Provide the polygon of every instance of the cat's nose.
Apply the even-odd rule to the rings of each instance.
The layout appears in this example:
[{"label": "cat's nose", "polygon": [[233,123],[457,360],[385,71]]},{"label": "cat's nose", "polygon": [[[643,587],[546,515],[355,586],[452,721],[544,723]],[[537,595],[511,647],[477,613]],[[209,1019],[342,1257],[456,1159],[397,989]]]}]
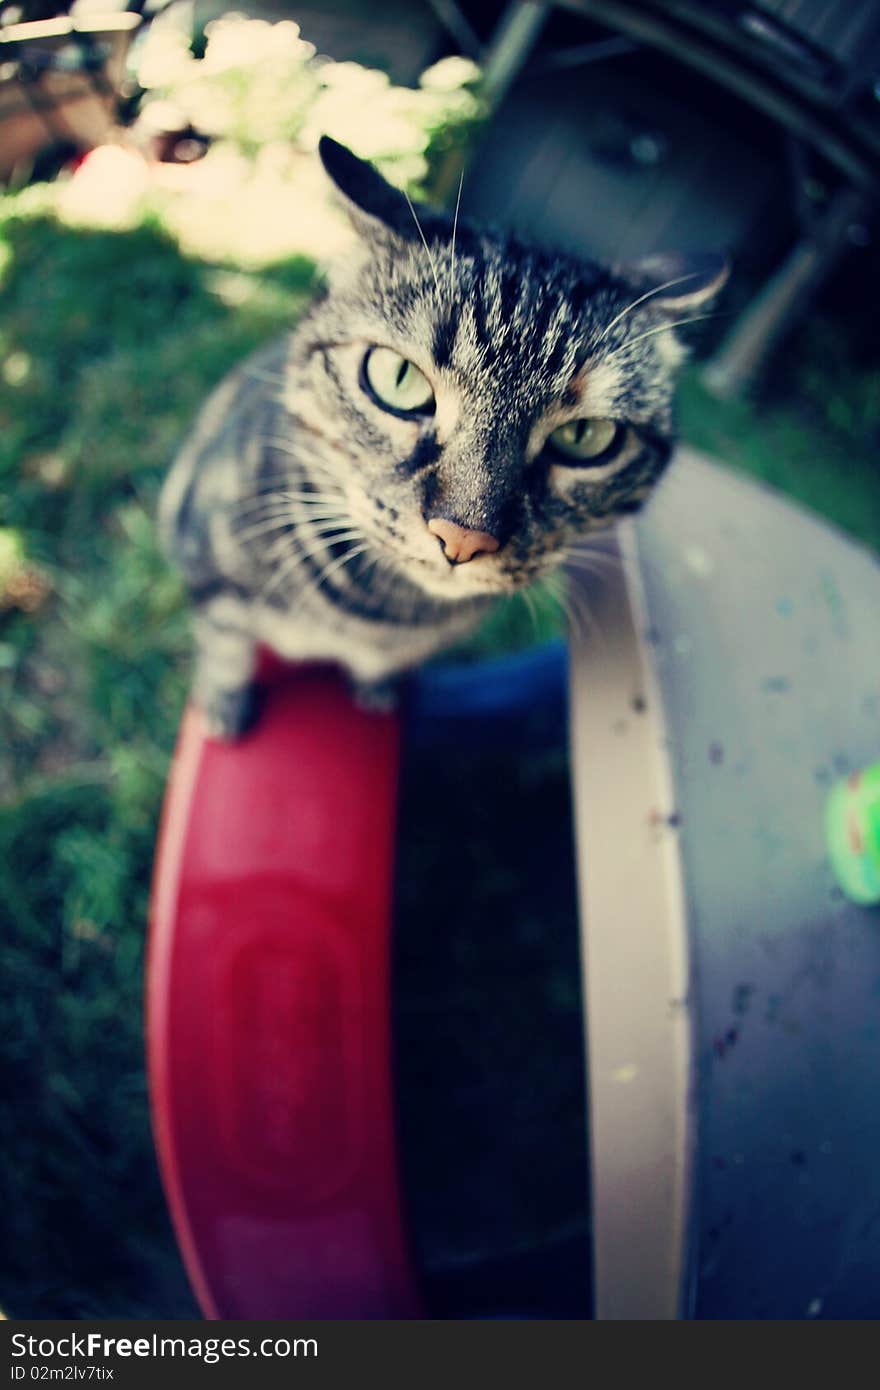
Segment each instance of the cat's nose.
[{"label": "cat's nose", "polygon": [[479,555],[493,553],[499,549],[499,541],[489,533],[464,527],[444,518],[434,518],[427,522],[429,531],[439,539],[445,555],[452,565],[464,563]]}]

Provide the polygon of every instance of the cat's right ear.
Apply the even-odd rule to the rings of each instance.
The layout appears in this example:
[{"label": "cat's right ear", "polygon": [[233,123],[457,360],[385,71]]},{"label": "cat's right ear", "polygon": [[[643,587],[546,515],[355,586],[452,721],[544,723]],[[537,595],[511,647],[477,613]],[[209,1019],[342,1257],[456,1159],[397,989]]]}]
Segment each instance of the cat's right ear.
[{"label": "cat's right ear", "polygon": [[324,134],[319,141],[318,151],[325,170],[342,196],[349,216],[357,231],[371,239],[384,230],[407,240],[413,239],[418,233],[413,211],[403,192],[389,184],[369,162],[358,157],[347,147]]}]

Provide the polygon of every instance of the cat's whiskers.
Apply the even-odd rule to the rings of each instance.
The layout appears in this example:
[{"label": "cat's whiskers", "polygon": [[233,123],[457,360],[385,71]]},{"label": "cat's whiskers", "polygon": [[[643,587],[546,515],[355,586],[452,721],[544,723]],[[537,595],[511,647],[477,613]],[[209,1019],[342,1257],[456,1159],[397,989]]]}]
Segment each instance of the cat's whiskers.
[{"label": "cat's whiskers", "polygon": [[292,535],[297,542],[320,536],[333,531],[350,530],[356,528],[360,534],[361,529],[349,514],[329,514],[322,518],[306,518],[301,516],[288,519],[292,530]]},{"label": "cat's whiskers", "polygon": [[657,326],[637,335],[601,359],[602,365],[607,365],[614,362],[618,357],[628,352],[639,343],[660,333],[669,332],[674,329],[708,319],[718,317],[716,314],[708,313],[693,316]]},{"label": "cat's whiskers", "polygon": [[462,167],[459,183],[454,215],[451,243],[449,279],[450,290],[449,295],[449,307],[451,312],[453,307],[455,264],[456,236],[462,190],[463,186],[464,169]]},{"label": "cat's whiskers", "polygon": [[606,526],[577,541],[576,546],[580,548],[587,548],[605,553],[619,554],[619,541],[615,528]]},{"label": "cat's whiskers", "polygon": [[581,568],[597,574],[605,573],[616,574],[622,569],[622,562],[620,557],[612,553],[598,550],[591,550],[585,547],[573,547],[563,553],[563,561],[567,568]]},{"label": "cat's whiskers", "polygon": [[540,582],[543,589],[548,593],[549,597],[559,605],[562,597],[565,591],[565,585],[563,577],[557,569],[544,575]]},{"label": "cat's whiskers", "polygon": [[316,531],[315,522],[329,523],[333,527],[341,529],[351,524],[351,517],[336,513],[326,513],[304,518],[288,511],[280,511],[274,514],[262,517],[249,527],[233,531],[237,541],[246,541],[281,529],[294,531],[298,534],[307,533],[310,529]]},{"label": "cat's whiskers", "polygon": [[568,567],[572,577],[577,581],[582,580],[590,580],[602,582],[608,577],[599,570],[585,565],[574,564]]},{"label": "cat's whiskers", "polygon": [[574,604],[570,600],[569,591],[562,576],[555,573],[545,576],[543,583],[546,591],[559,610],[570,634],[581,640],[586,638],[586,634],[581,616]]},{"label": "cat's whiskers", "polygon": [[[316,577],[308,579],[302,590],[303,595],[311,593],[316,594],[320,593],[321,586],[332,573],[371,549],[370,543],[365,543],[350,550],[329,565],[322,568]],[[277,580],[277,575],[271,586],[266,587],[263,592],[264,597],[269,593]],[[295,567],[287,572],[295,572]]]},{"label": "cat's whiskers", "polygon": [[[319,546],[304,548],[287,544],[283,538],[272,547],[267,556],[273,566],[278,566],[275,574],[264,587],[263,594],[267,597],[274,591],[276,584],[293,575],[304,566],[307,559],[327,550],[336,541],[338,537],[329,537]],[[338,538],[344,544],[361,538],[351,537],[344,541],[341,536]]]},{"label": "cat's whiskers", "polygon": [[267,436],[260,436],[256,442],[263,446],[267,446],[281,452],[290,454],[298,458],[302,450],[295,448],[291,440],[285,437]]},{"label": "cat's whiskers", "polygon": [[311,476],[314,471],[331,480],[333,485],[340,486],[341,482],[338,470],[321,457],[316,446],[309,440],[310,447],[301,441],[301,447],[295,448],[288,439],[274,440],[269,437],[261,437],[255,442],[263,448],[270,448],[291,457],[294,462],[289,466],[282,466],[274,473],[261,472],[261,477],[281,481],[286,479],[289,483],[294,473]]},{"label": "cat's whiskers", "polygon": [[[322,540],[327,543],[332,543],[350,536],[366,539],[364,531],[349,518],[341,520],[334,520],[318,523],[301,525],[296,532],[296,539],[299,545],[301,540]],[[312,552],[306,550],[304,546],[300,545],[300,549],[306,554]],[[333,533],[344,533],[339,535]]]},{"label": "cat's whiskers", "polygon": [[580,634],[580,624],[576,620],[574,613],[568,608],[564,582],[558,574],[552,572],[542,577],[541,583],[545,593],[556,606],[562,616],[569,633]]},{"label": "cat's whiskers", "polygon": [[290,466],[282,468],[275,472],[262,472],[256,481],[258,485],[258,491],[272,488],[288,490],[308,489],[311,495],[315,483],[337,494],[344,494],[344,484],[337,469],[330,466],[310,451],[303,449],[297,451],[285,449],[291,456],[292,462]]},{"label": "cat's whiskers", "polygon": [[619,576],[624,568],[624,561],[619,552],[614,550],[576,548],[569,553],[566,564],[576,565],[581,558],[600,569],[611,577]]},{"label": "cat's whiskers", "polygon": [[696,278],[699,272],[692,272],[686,275],[675,278],[655,287],[641,295],[615,316],[598,337],[594,346],[598,347],[607,337],[613,329],[638,307],[664,291]]},{"label": "cat's whiskers", "polygon": [[250,526],[240,530],[236,529],[233,533],[236,541],[245,542],[269,534],[273,531],[290,528],[295,524],[289,516],[282,515],[272,518],[264,518]]},{"label": "cat's whiskers", "polygon": [[329,565],[324,567],[315,581],[317,589],[335,572],[371,548],[367,542],[348,551]]},{"label": "cat's whiskers", "polygon": [[234,502],[235,508],[244,510],[253,509],[261,505],[273,505],[277,503],[298,503],[310,505],[313,503],[323,505],[341,504],[345,502],[345,494],[340,490],[333,492],[324,492],[286,487],[270,487],[264,482],[258,490],[238,496]]},{"label": "cat's whiskers", "polygon": [[272,484],[296,486],[298,482],[305,481],[311,483],[313,475],[317,475],[325,486],[340,489],[342,485],[338,470],[334,470],[314,453],[304,449],[295,450],[291,447],[274,445],[278,452],[290,455],[292,462],[289,466],[281,466],[274,472],[261,471],[256,481],[262,486]]},{"label": "cat's whiskers", "polygon": [[530,587],[526,587],[519,591],[530,618],[534,635],[536,640],[540,637],[540,629],[537,612],[537,606],[535,596]]},{"label": "cat's whiskers", "polygon": [[253,499],[280,500],[308,504],[312,502],[323,503],[343,500],[344,495],[340,492],[322,492],[315,490],[303,490],[274,488],[269,491],[256,492],[250,495]]},{"label": "cat's whiskers", "polygon": [[249,506],[235,508],[235,516],[255,518],[276,515],[282,512],[289,512],[296,515],[313,516],[318,515],[318,509],[331,510],[343,514],[341,507],[332,505],[340,499],[318,498],[313,504],[305,499],[290,499],[274,498],[264,503],[255,502]]},{"label": "cat's whiskers", "polygon": [[[318,472],[329,478],[335,483],[339,483],[338,475],[315,451],[305,448],[301,439],[297,448],[288,437],[260,436],[256,442],[261,445],[291,456],[301,468],[306,464],[309,472]],[[332,446],[340,442],[329,437],[326,441]],[[282,477],[280,473],[274,477]]]},{"label": "cat's whiskers", "polygon": [[566,592],[565,599],[566,610],[575,617],[577,635],[581,641],[586,642],[597,639],[598,644],[604,650],[606,646],[604,636],[596,618],[591,609],[585,593],[580,589],[569,587]]},{"label": "cat's whiskers", "polygon": [[[574,629],[575,636],[580,640],[596,639],[603,652],[607,651],[607,640],[595,615],[591,610],[587,593],[583,584],[578,582],[575,576],[565,574],[564,570],[557,572],[555,576],[561,590],[557,596],[564,613]],[[592,576],[601,580],[605,577],[595,571]],[[568,568],[567,560],[564,568]]]},{"label": "cat's whiskers", "polygon": [[414,220],[426,252],[434,280],[438,303],[438,305],[441,299],[441,292],[435,262],[431,252],[423,230],[416,213],[415,208],[407,192],[404,188],[403,193]]},{"label": "cat's whiskers", "polygon": [[326,502],[290,502],[280,500],[242,508],[235,511],[232,531],[238,531],[239,524],[244,525],[258,521],[267,521],[274,517],[289,517],[293,521],[323,520],[329,516],[348,517],[350,513],[348,507],[336,505]]},{"label": "cat's whiskers", "polygon": [[368,575],[374,576],[384,558],[379,550],[374,550],[373,554],[370,558],[364,571],[362,578],[365,580]]},{"label": "cat's whiskers", "polygon": [[272,489],[265,488],[236,498],[235,505],[254,509],[260,506],[282,504],[309,506],[313,505],[328,506],[334,505],[347,506],[347,499],[343,493],[320,492]]},{"label": "cat's whiskers", "polygon": [[241,510],[241,515],[255,519],[266,519],[281,515],[287,515],[295,521],[321,520],[331,516],[350,517],[350,509],[324,502],[308,503],[301,501],[278,500],[261,507],[256,506]]},{"label": "cat's whiskers", "polygon": [[282,386],[286,384],[286,379],[284,373],[269,373],[259,369],[246,365],[241,368],[241,374],[251,379],[269,384]]},{"label": "cat's whiskers", "polygon": [[331,545],[345,543],[349,541],[364,541],[364,549],[369,548],[369,542],[363,531],[359,528],[350,527],[346,532],[333,527],[330,531],[322,531],[315,527],[313,538],[317,544],[307,546],[302,544],[301,536],[295,535],[295,544],[282,547],[287,553],[279,562],[279,568],[263,590],[263,597],[267,598],[281,581],[294,573],[307,559],[328,549]]}]

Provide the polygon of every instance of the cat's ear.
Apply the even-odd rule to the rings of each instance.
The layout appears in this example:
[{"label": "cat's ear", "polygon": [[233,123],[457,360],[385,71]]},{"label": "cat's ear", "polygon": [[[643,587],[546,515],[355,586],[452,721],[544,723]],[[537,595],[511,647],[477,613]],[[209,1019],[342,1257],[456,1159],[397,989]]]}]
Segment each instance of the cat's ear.
[{"label": "cat's ear", "polygon": [[677,315],[704,307],[721,291],[729,276],[731,267],[728,259],[722,255],[713,253],[657,253],[617,268],[635,288],[643,293],[646,307],[656,308],[662,312]]},{"label": "cat's ear", "polygon": [[[421,235],[414,211],[403,192],[387,182],[369,162],[358,157],[346,146],[325,135],[319,141],[318,151],[325,170],[344,200],[348,214],[357,231],[371,238],[386,231],[406,240],[420,240]],[[436,230],[441,216],[419,205],[419,221],[426,235]]]}]

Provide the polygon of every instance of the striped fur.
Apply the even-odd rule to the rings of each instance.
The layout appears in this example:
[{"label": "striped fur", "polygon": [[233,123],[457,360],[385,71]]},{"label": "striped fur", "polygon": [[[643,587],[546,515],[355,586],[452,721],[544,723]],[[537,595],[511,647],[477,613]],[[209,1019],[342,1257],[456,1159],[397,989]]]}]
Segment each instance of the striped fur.
[{"label": "striped fur", "polygon": [[[196,606],[196,693],[216,734],[233,737],[247,723],[256,644],[266,643],[286,658],[340,662],[359,685],[379,685],[467,633],[498,596],[531,584],[557,567],[575,542],[642,504],[670,459],[673,372],[682,352],[668,327],[716,288],[673,298],[636,277],[537,249],[408,206],[371,168],[330,142],[321,150],[361,235],[357,255],[332,273],[329,287],[295,329],[232,373],[211,397],[167,478],[159,520],[166,548],[185,574]],[[371,344],[392,348],[420,368],[434,389],[436,413],[419,419],[399,418],[382,410],[362,387],[361,364]],[[548,457],[546,437],[566,420],[587,416],[625,424],[624,444],[616,458],[595,468],[564,466]],[[498,538],[500,550],[452,567],[425,522],[439,515]]]}]

